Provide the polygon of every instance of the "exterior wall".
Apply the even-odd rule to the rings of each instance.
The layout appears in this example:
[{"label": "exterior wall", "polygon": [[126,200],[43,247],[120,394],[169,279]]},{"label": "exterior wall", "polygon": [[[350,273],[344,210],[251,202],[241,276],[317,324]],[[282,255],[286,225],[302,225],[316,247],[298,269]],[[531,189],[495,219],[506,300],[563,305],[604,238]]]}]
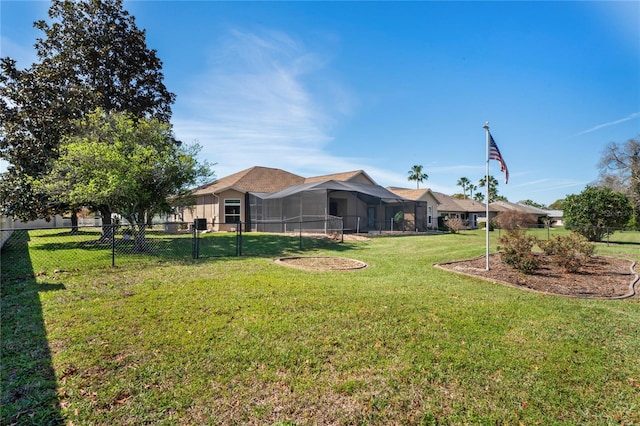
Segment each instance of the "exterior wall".
[{"label": "exterior wall", "polygon": [[[416,214],[416,227],[420,230],[433,230],[437,229],[438,225],[437,219],[439,214],[437,207],[438,203],[431,193],[427,193],[419,199],[415,208]],[[431,215],[431,221],[428,220]]]},{"label": "exterior wall", "polygon": [[223,192],[216,195],[212,194],[199,195],[195,206],[191,209],[186,208],[183,213],[184,221],[191,223],[196,219],[206,219],[208,225],[208,229],[215,231],[234,231],[237,227],[237,223],[225,223],[225,200],[240,200],[240,206],[239,210],[241,222],[245,223],[247,218],[245,216],[245,193],[231,189]]},{"label": "exterior wall", "polygon": [[[438,208],[438,202],[432,194],[428,193],[426,196],[426,200],[428,204],[427,215],[431,214],[431,223],[429,224],[429,228],[434,230],[438,228],[437,219],[439,215]],[[429,212],[429,207],[431,208],[431,212]]]},{"label": "exterior wall", "polygon": [[210,225],[219,221],[219,202],[218,197],[212,194],[204,194],[197,197],[196,205],[195,205],[190,208],[185,208],[182,215],[184,222],[193,223],[196,218],[201,219],[206,219],[209,228],[214,230],[215,226]]},{"label": "exterior wall", "polygon": [[244,223],[246,222],[245,211],[245,194],[246,193],[231,189],[218,194],[217,213],[219,213],[215,221],[216,223],[213,230],[220,231],[235,231],[237,227],[237,223],[225,223],[225,200],[240,200],[240,221]]}]

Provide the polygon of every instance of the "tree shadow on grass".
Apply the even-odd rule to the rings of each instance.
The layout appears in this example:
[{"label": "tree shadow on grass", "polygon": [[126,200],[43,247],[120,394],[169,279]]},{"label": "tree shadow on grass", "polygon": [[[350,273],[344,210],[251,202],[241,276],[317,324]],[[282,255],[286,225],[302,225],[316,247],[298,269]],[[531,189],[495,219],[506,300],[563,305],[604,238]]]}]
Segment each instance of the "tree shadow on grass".
[{"label": "tree shadow on grass", "polygon": [[242,254],[245,256],[269,256],[291,254],[320,249],[338,252],[344,252],[354,250],[355,245],[348,242],[341,242],[324,237],[312,237],[304,236],[301,238],[297,236],[279,235],[261,235],[243,234],[242,247]]},{"label": "tree shadow on grass", "polygon": [[9,239],[13,239],[7,249],[3,249],[0,255],[1,282],[0,287],[1,298],[0,307],[1,362],[0,387],[0,424],[21,424],[60,425],[64,424],[57,392],[57,384],[39,296],[40,292],[61,290],[65,288],[62,283],[37,283],[29,256],[27,232],[17,232]]},{"label": "tree shadow on grass", "polygon": [[55,270],[81,270],[99,267],[118,266],[153,261],[182,261],[191,260],[196,247],[199,258],[230,257],[237,256],[240,251],[244,257],[268,257],[298,254],[315,250],[325,250],[338,253],[355,250],[357,246],[349,241],[342,242],[323,236],[302,236],[244,233],[240,242],[236,233],[219,233],[203,234],[195,241],[188,235],[176,236],[172,235],[152,234],[145,239],[143,251],[132,239],[117,238],[111,243],[92,238],[64,233],[50,235],[40,234],[34,236],[23,229],[15,232],[11,239],[4,245],[7,252],[18,251],[27,245],[19,240],[31,237],[29,252],[31,256],[17,257],[2,268],[5,274],[21,277],[32,276],[34,269],[37,273]]}]

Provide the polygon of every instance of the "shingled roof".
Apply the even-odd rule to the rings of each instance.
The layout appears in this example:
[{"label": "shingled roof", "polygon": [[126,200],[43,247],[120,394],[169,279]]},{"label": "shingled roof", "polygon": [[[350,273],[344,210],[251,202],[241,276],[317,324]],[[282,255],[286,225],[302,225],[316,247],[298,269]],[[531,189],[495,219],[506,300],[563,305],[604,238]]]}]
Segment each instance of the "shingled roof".
[{"label": "shingled roof", "polygon": [[548,211],[532,206],[527,205],[518,203],[513,203],[506,201],[498,201],[490,204],[491,207],[500,212],[508,211],[512,210],[542,216],[548,215]]},{"label": "shingled roof", "polygon": [[428,188],[420,189],[414,189],[395,187],[388,187],[387,189],[392,192],[406,199],[414,201],[420,200],[425,194],[430,193],[435,198],[437,202],[440,202],[439,198]]},{"label": "shingled roof", "polygon": [[[438,207],[439,212],[462,212],[467,213],[486,212],[486,204],[470,199],[457,199],[445,194],[438,192],[434,192],[434,194],[441,203]],[[490,206],[489,211],[496,211]]]},{"label": "shingled roof", "polygon": [[215,193],[231,188],[246,192],[261,192],[268,193],[277,192],[294,185],[304,183],[305,178],[280,169],[255,166],[214,181],[198,188],[192,194],[199,195]]},{"label": "shingled roof", "polygon": [[374,184],[376,184],[371,177],[366,174],[363,170],[356,170],[352,171],[332,174],[319,176],[311,177],[305,179],[304,183],[309,183],[322,182],[331,180],[343,182],[347,182],[355,178],[360,175],[363,175]]}]

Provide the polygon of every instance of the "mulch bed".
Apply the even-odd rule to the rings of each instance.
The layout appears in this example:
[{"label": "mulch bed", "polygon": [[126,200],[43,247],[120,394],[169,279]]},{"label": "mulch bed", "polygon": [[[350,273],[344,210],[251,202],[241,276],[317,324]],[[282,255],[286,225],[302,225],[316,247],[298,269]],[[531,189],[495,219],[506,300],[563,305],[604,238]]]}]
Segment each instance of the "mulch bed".
[{"label": "mulch bed", "polygon": [[310,270],[348,270],[361,269],[367,266],[366,263],[353,259],[338,257],[290,257],[277,259],[275,262],[282,265],[287,266]]},{"label": "mulch bed", "polygon": [[573,297],[587,298],[616,299],[635,296],[635,288],[638,284],[638,276],[634,270],[635,264],[629,260],[599,256],[595,256],[576,273],[568,273],[552,262],[543,254],[537,254],[541,259],[541,268],[532,274],[524,274],[504,263],[499,253],[490,255],[490,270],[486,271],[486,257],[482,256],[474,259],[438,264],[440,268],[487,279],[492,281],[540,292]]}]

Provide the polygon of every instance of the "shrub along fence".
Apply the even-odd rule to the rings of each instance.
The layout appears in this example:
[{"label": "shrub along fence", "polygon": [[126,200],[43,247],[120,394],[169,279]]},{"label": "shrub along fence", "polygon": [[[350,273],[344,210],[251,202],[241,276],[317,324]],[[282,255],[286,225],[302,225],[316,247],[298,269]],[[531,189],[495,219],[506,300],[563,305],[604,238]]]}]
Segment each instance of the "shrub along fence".
[{"label": "shrub along fence", "polygon": [[[609,244],[640,244],[640,232],[630,228],[606,228],[605,234],[601,242]],[[550,227],[543,225],[539,225],[537,226],[532,226],[527,228],[527,232],[533,235],[540,240],[548,240],[555,235],[559,233],[565,233],[570,232],[567,228],[561,227]],[[498,233],[498,238],[507,231],[496,226],[493,230]]]},{"label": "shrub along fence", "polygon": [[[177,223],[173,222],[144,228],[136,233],[129,226],[117,225],[81,227],[72,230],[68,228],[32,229],[0,229],[4,242],[1,253],[2,281],[20,274],[21,262],[28,261],[33,265],[35,273],[43,273],[66,270],[90,269],[94,267],[117,266],[147,262],[175,260],[192,261],[196,259],[235,256],[273,256],[335,245],[343,241],[341,232],[321,233],[308,233],[299,228],[287,233],[268,233],[244,232],[244,224],[238,223],[231,232],[213,232],[216,223]],[[27,252],[29,259],[22,259]]]}]

